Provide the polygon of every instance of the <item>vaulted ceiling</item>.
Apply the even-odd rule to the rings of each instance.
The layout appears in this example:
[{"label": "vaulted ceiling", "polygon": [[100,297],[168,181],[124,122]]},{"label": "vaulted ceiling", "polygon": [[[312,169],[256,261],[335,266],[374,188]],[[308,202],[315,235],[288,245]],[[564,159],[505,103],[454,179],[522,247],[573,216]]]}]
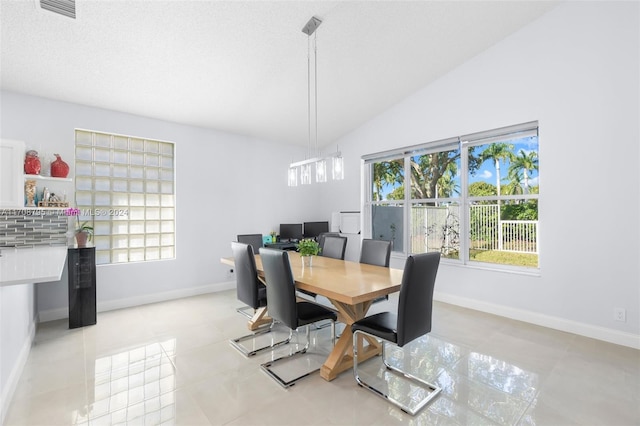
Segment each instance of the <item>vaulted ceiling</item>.
[{"label": "vaulted ceiling", "polygon": [[324,21],[317,31],[318,83],[318,146],[327,145],[527,24],[558,4],[550,1],[120,1],[111,0],[91,1],[76,0],[76,20],[41,9],[37,0],[2,1],[0,7],[1,36],[0,79],[2,89],[191,125],[221,130],[268,140],[301,145],[308,144],[307,37],[301,30],[313,15]]}]

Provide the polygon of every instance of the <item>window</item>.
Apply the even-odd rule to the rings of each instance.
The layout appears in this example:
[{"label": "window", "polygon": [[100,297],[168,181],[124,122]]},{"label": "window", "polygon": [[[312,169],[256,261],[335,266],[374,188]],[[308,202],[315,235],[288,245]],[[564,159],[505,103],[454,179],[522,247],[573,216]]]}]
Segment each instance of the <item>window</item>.
[{"label": "window", "polygon": [[403,225],[404,209],[404,189],[403,185],[405,168],[403,159],[378,162],[372,170],[372,191],[371,214],[371,223],[372,231],[371,238],[391,241],[393,251],[402,250],[404,229]]},{"label": "window", "polygon": [[371,232],[371,238],[392,240],[394,252],[415,253],[440,251],[443,257],[467,264],[477,262],[501,265],[509,269],[538,267],[538,198],[539,194],[538,131],[537,123],[533,122],[399,149],[393,151],[364,156],[367,182],[364,207],[366,226]]},{"label": "window", "polygon": [[76,179],[76,203],[80,221],[89,221],[94,228],[94,244],[96,248],[96,264],[102,264],[171,259],[175,257],[175,178],[174,143],[84,130],[76,130],[76,157],[75,161]]}]

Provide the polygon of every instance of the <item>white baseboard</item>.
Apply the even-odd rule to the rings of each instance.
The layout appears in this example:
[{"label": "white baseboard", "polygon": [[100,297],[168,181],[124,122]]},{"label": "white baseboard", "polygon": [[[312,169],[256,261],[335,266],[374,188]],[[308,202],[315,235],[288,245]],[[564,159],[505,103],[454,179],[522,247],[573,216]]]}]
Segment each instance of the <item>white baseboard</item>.
[{"label": "white baseboard", "polygon": [[497,315],[562,331],[637,349],[640,349],[640,336],[631,333],[623,332],[603,327],[586,324],[562,318],[490,303],[448,294],[434,292],[434,300]]},{"label": "white baseboard", "polygon": [[[97,301],[97,312],[102,312],[154,303],[182,298],[234,289],[236,285],[235,281],[230,281],[209,285],[169,291],[160,293],[155,293],[132,297],[101,302]],[[39,312],[39,322],[44,322],[68,318],[68,307],[55,309]]]},{"label": "white baseboard", "polygon": [[[443,293],[434,292],[434,300],[497,315],[587,337],[633,348],[640,349],[640,336],[603,327],[591,325],[561,318],[514,308]],[[101,312],[176,299],[203,294],[235,289],[235,281],[230,281],[203,286],[151,294],[129,298],[98,302],[97,307],[98,312]],[[57,309],[39,312],[39,322],[44,322],[68,318],[68,307]]]},{"label": "white baseboard", "polygon": [[6,383],[1,393],[0,400],[0,425],[4,424],[5,418],[14,394],[27,361],[33,341],[35,337],[36,327],[36,321],[32,320],[29,328],[29,332],[23,343],[22,347],[13,368],[10,373]]}]

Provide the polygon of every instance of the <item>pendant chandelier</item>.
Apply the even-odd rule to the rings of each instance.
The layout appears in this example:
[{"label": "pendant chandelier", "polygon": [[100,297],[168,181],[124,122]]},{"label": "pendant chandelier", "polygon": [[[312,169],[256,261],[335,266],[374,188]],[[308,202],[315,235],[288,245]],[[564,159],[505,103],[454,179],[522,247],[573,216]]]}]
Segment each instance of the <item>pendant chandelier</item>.
[{"label": "pendant chandelier", "polygon": [[[311,184],[312,180],[312,167],[315,167],[315,181],[319,183],[327,181],[328,173],[328,163],[331,163],[332,171],[331,175],[333,180],[341,180],[344,178],[343,159],[339,151],[324,157],[319,157],[318,146],[317,81],[317,36],[315,32],[322,22],[319,18],[312,17],[301,31],[307,34],[308,48],[307,62],[308,68],[308,142],[306,159],[302,161],[291,163],[288,170],[288,182],[289,186],[298,186],[298,175],[302,184]],[[312,129],[312,116],[315,141],[315,157],[312,158],[311,151]],[[313,40],[313,65],[312,67],[311,47],[311,35],[314,35]]]}]

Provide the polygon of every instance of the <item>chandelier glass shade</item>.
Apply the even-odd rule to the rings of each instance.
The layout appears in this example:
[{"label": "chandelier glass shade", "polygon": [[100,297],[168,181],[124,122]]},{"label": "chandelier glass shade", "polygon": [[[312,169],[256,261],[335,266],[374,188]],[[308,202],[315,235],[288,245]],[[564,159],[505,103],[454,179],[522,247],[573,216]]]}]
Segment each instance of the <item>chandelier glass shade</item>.
[{"label": "chandelier glass shade", "polygon": [[289,167],[288,178],[288,185],[291,186],[297,186],[298,184],[297,172],[297,168],[293,167]]},{"label": "chandelier glass shade", "polygon": [[325,159],[321,159],[315,162],[316,172],[316,182],[318,183],[322,183],[327,181],[327,175],[326,171],[327,167],[327,163]]},{"label": "chandelier glass shade", "polygon": [[344,164],[343,157],[339,156],[335,156],[337,157],[332,157],[332,176],[333,180],[340,180],[344,179],[344,170],[343,166]]},{"label": "chandelier glass shade", "polygon": [[301,183],[301,184],[305,185],[307,184],[311,184],[311,164],[305,164],[301,166],[300,165]]}]

